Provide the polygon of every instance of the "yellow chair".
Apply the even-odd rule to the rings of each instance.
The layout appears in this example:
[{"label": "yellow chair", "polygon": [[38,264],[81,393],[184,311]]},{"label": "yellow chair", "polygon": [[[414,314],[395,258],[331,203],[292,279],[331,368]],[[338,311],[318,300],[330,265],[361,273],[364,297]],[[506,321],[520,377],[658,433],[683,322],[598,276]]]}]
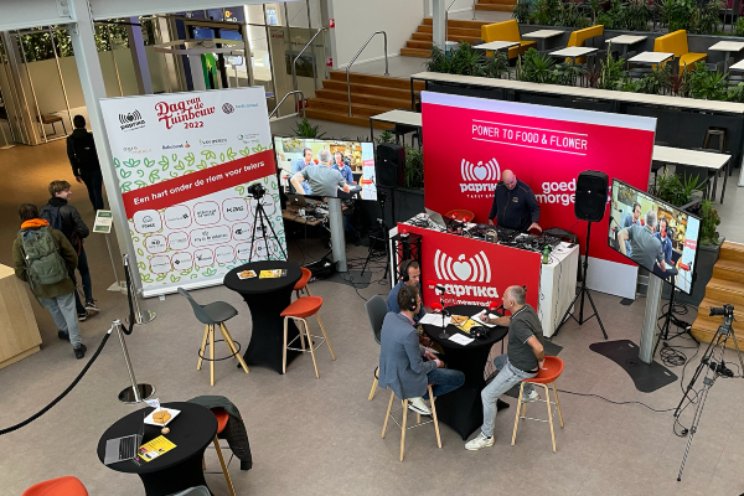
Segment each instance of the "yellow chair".
[{"label": "yellow chair", "polygon": [[[583,47],[587,41],[604,36],[604,25],[595,25],[585,28],[576,30],[571,33],[566,47]],[[573,60],[578,64],[584,63],[587,57],[577,57]],[[570,63],[571,59],[566,57],[566,63]]]},{"label": "yellow chair", "polygon": [[707,54],[703,53],[689,52],[686,30],[682,29],[658,37],[654,41],[654,52],[662,52],[673,53],[675,57],[679,57],[679,69],[682,71],[698,62],[706,60]]},{"label": "yellow chair", "polygon": [[509,60],[514,59],[531,47],[536,45],[536,41],[532,41],[522,40],[518,22],[514,19],[509,20],[481,26],[481,37],[484,42],[501,41],[512,41],[521,43],[517,46],[509,47],[507,56]]}]

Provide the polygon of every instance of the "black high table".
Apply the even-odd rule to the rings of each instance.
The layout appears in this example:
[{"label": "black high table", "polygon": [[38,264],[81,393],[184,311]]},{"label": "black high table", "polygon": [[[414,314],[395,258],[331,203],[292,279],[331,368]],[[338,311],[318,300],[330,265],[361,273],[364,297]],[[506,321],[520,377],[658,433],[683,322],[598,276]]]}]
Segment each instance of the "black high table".
[{"label": "black high table", "polygon": [[[224,276],[224,286],[241,294],[250,309],[252,320],[251,340],[244,354],[247,365],[265,365],[282,374],[283,320],[280,314],[291,302],[292,291],[301,274],[300,266],[294,262],[284,261],[264,261],[250,263],[234,268]],[[260,270],[281,269],[287,270],[285,276],[272,279],[259,279]],[[248,279],[239,279],[238,273],[244,270],[254,270],[258,276]],[[293,321],[289,321],[288,341],[290,341],[299,333]],[[288,349],[287,358],[288,365],[299,353]]]},{"label": "black high table", "polygon": [[[484,327],[487,331],[485,338],[477,339],[467,345],[463,346],[452,341],[447,337],[460,332],[453,324],[446,327],[447,338],[440,338],[441,327],[430,325],[423,325],[423,329],[430,338],[441,346],[445,352],[443,359],[449,368],[462,371],[465,375],[465,384],[460,388],[436,399],[436,407],[439,420],[454,429],[465,440],[483,424],[483,411],[481,392],[485,384],[483,373],[489,352],[493,344],[503,340],[509,330],[505,327],[497,326],[492,328]],[[484,309],[474,305],[457,305],[445,309],[452,315],[473,316]],[[497,406],[498,410],[508,408],[508,404],[499,400]]]},{"label": "black high table", "polygon": [[[202,461],[205,449],[212,442],[217,430],[217,423],[214,414],[208,409],[196,404],[185,402],[172,402],[163,406],[181,411],[168,425],[171,432],[165,436],[175,444],[175,448],[149,462],[145,462],[140,459],[139,463],[129,460],[107,466],[116,471],[136,474],[141,478],[147,496],[164,496],[179,492],[192,487],[206,484],[202,467]],[[139,433],[145,416],[154,409],[148,407],[134,412],[118,420],[104,432],[99,441],[97,451],[98,458],[103,464],[106,440]],[[143,443],[151,440],[161,434],[161,427],[145,425]]]}]

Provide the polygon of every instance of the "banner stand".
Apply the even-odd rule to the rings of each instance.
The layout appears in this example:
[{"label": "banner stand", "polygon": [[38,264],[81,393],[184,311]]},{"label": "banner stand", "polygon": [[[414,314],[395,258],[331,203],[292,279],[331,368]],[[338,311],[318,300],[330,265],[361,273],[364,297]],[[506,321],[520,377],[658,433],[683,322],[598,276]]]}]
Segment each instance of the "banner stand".
[{"label": "banner stand", "polygon": [[117,272],[109,237],[109,234],[105,234],[105,238],[107,249],[110,259],[115,279],[115,282],[107,288],[108,291],[115,292],[121,292],[126,293],[126,284],[118,278],[118,272]]},{"label": "banner stand", "polygon": [[[155,312],[145,309],[143,311],[138,291],[134,290],[131,295],[133,307],[134,307],[134,315],[135,323],[139,325],[144,325],[154,320],[157,315]],[[128,256],[124,254],[123,258],[125,271],[128,271],[130,280],[132,280],[132,274],[128,260]],[[127,325],[131,325],[127,317],[126,321]]]},{"label": "banner stand", "polygon": [[653,363],[654,339],[657,328],[659,311],[661,303],[663,284],[661,279],[649,273],[650,277],[646,297],[646,305],[644,319],[641,332],[639,356],[640,360],[647,364]]}]

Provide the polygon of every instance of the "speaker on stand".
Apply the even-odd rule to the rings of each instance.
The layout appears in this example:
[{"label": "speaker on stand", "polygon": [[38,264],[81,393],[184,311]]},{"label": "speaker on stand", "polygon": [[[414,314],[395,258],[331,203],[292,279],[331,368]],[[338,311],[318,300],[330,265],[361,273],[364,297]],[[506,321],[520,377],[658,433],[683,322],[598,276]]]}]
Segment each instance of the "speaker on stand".
[{"label": "speaker on stand", "polygon": [[[575,201],[575,214],[577,219],[587,221],[587,228],[586,243],[583,264],[583,275],[580,289],[561,320],[554,335],[558,333],[569,317],[573,318],[581,326],[593,317],[596,317],[601,329],[604,338],[608,339],[603,323],[590,293],[586,286],[588,275],[588,260],[590,251],[591,233],[591,223],[600,221],[604,216],[607,202],[608,188],[608,175],[599,171],[584,171],[577,178]],[[594,313],[584,319],[584,298],[587,297]],[[573,315],[572,310],[580,297],[579,317],[577,318]]]}]

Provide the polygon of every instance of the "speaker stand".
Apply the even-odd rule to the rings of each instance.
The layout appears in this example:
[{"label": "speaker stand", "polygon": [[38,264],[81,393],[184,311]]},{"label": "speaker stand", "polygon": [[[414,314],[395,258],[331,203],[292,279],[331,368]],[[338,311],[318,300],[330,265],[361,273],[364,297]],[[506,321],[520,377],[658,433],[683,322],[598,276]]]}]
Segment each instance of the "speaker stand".
[{"label": "speaker stand", "polygon": [[[592,318],[596,317],[605,340],[609,338],[590,292],[586,285],[588,277],[588,261],[590,249],[591,231],[592,222],[588,220],[587,225],[586,248],[582,265],[583,269],[583,276],[581,286],[579,291],[576,295],[560,322],[553,336],[557,335],[570,316],[580,325],[582,325]],[[585,297],[588,299],[594,313],[584,319],[584,303]],[[572,310],[580,297],[579,316],[578,320],[573,314]]]}]

